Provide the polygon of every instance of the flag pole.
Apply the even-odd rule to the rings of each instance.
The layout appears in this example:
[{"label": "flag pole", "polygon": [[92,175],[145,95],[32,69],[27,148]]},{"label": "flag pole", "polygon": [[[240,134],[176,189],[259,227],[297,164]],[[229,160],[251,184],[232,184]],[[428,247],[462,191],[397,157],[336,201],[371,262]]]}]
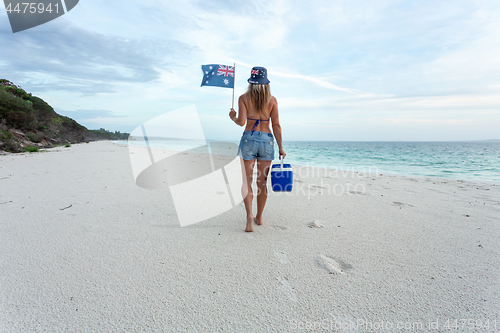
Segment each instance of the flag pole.
[{"label": "flag pole", "polygon": [[233,86],[232,102],[232,110],[234,107],[234,98],[235,82],[235,62],[234,64],[234,68],[233,66],[234,71]]}]

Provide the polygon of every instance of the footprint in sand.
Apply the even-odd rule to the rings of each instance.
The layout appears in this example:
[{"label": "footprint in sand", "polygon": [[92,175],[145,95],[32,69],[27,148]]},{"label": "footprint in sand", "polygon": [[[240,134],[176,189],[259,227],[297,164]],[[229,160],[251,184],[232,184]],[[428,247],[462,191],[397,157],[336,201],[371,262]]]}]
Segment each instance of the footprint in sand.
[{"label": "footprint in sand", "polygon": [[400,207],[415,207],[412,205],[400,202],[392,202],[392,205]]},{"label": "footprint in sand", "polygon": [[[355,195],[367,195],[369,194],[364,191],[349,191],[350,194]],[[386,187],[383,189],[389,189],[391,188],[386,188]]]},{"label": "footprint in sand", "polygon": [[324,224],[323,222],[318,220],[315,220],[313,221],[309,223],[308,222],[308,227],[311,228],[324,228]]},{"label": "footprint in sand", "polygon": [[330,256],[323,255],[319,255],[318,260],[319,265],[325,269],[331,274],[339,275],[341,274],[345,274],[345,271],[350,269],[353,267],[339,259],[334,258]]},{"label": "footprint in sand", "polygon": [[283,252],[278,250],[275,250],[274,253],[278,258],[279,259],[281,264],[288,264],[288,261],[286,253]]},{"label": "footprint in sand", "polygon": [[294,290],[292,289],[294,289],[291,284],[286,277],[278,276],[277,277],[277,278],[280,284],[279,289],[289,297],[291,301],[298,302],[298,297]]},{"label": "footprint in sand", "polygon": [[309,189],[326,189],[326,187],[315,185],[311,185],[310,184]]},{"label": "footprint in sand", "polygon": [[287,230],[288,228],[289,227],[276,225],[271,225],[270,227],[275,230]]},{"label": "footprint in sand", "polygon": [[[279,271],[276,273],[276,277],[279,283],[280,284],[278,288],[286,295],[287,295],[289,299],[295,302],[298,302],[298,298],[291,283],[290,283],[286,277],[282,276],[282,275]],[[288,259],[286,253],[282,251],[278,250],[274,250],[274,254],[277,256],[280,261],[281,264],[284,265],[288,264]]]}]

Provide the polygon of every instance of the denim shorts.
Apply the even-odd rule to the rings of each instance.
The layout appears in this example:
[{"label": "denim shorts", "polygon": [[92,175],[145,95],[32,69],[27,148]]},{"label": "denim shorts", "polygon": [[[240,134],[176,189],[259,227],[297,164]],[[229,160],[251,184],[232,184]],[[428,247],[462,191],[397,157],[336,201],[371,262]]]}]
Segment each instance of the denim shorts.
[{"label": "denim shorts", "polygon": [[257,131],[253,131],[253,136],[251,131],[244,131],[239,145],[238,152],[238,156],[239,156],[246,160],[252,160],[256,158],[260,160],[267,161],[272,161],[274,158],[274,136],[270,133]]}]

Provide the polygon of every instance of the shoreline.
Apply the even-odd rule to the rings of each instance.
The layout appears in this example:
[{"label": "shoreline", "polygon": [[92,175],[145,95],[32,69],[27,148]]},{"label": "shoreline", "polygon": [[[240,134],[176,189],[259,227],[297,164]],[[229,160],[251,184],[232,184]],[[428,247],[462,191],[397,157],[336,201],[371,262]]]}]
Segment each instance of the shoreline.
[{"label": "shoreline", "polygon": [[[297,167],[306,167],[322,169],[344,171],[363,173],[367,171],[376,170],[372,174],[374,175],[383,174],[395,176],[400,176],[414,178],[430,178],[454,180],[469,181],[475,181],[500,185],[500,179],[495,179],[475,178],[478,176],[462,177],[458,177],[454,174],[450,174],[450,176],[436,175],[426,175],[401,171],[384,171],[384,168],[376,165],[366,166],[368,165],[352,166],[346,166],[331,164],[333,165],[321,165],[318,163],[314,163],[304,162],[304,164],[293,162],[285,162]],[[129,146],[127,141],[117,142],[119,141],[112,141],[116,144],[127,147]],[[279,163],[279,158],[274,159],[273,164]],[[161,147],[153,147],[153,149],[165,149]],[[145,147],[141,145],[133,145],[136,147]],[[231,142],[237,145],[237,141]],[[221,141],[213,141],[217,143]],[[324,142],[330,142],[329,140]]]},{"label": "shoreline", "polygon": [[[311,174],[318,176],[322,173],[322,177],[341,179],[339,178],[346,178],[349,173],[351,178],[355,177],[364,178],[362,177],[373,178],[377,178],[381,176],[396,178],[400,177],[402,178],[432,182],[449,183],[447,182],[470,183],[474,185],[500,187],[500,181],[492,180],[448,177],[432,176],[416,175],[381,172],[368,173],[355,169],[354,167],[345,169],[331,168],[296,164],[292,163],[291,165],[295,176],[297,171],[302,172],[299,170],[312,170]],[[62,146],[47,148],[43,148],[36,152],[30,152],[14,153],[4,152],[4,154],[0,154],[0,158],[8,156],[29,156],[34,154],[65,151],[71,148]],[[101,140],[97,141],[91,141],[88,143],[85,142],[73,144],[70,146],[86,145],[101,142],[107,142],[128,149],[128,145],[114,140]],[[274,159],[272,165],[279,164],[279,160]],[[179,151],[168,151],[168,153],[169,154],[179,153]],[[167,151],[162,148],[155,148],[159,151]],[[338,175],[334,177],[329,176],[332,174]],[[137,146],[137,148],[146,148],[141,146]],[[305,171],[307,175],[310,171]]]}]

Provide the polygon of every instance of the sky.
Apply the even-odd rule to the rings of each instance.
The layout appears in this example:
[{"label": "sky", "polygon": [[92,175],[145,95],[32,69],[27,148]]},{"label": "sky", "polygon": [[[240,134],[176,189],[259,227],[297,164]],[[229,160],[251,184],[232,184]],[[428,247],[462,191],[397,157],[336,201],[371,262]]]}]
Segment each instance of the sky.
[{"label": "sky", "polygon": [[284,141],[306,140],[353,141],[439,141],[500,139],[500,4],[499,0],[407,1],[268,0],[228,1],[184,0],[180,1],[158,0],[80,0],[79,4],[65,15],[43,25],[13,34],[5,9],[0,6],[0,75],[48,102],[58,113],[72,118],[90,129],[105,128],[112,131],[130,132],[148,120],[177,109],[194,105],[199,115],[206,139],[238,141],[243,129],[232,122],[228,115],[232,100],[232,89],[201,86],[203,64],[236,64],[235,99],[246,91],[252,66],[267,67],[273,95],[277,98]]}]

